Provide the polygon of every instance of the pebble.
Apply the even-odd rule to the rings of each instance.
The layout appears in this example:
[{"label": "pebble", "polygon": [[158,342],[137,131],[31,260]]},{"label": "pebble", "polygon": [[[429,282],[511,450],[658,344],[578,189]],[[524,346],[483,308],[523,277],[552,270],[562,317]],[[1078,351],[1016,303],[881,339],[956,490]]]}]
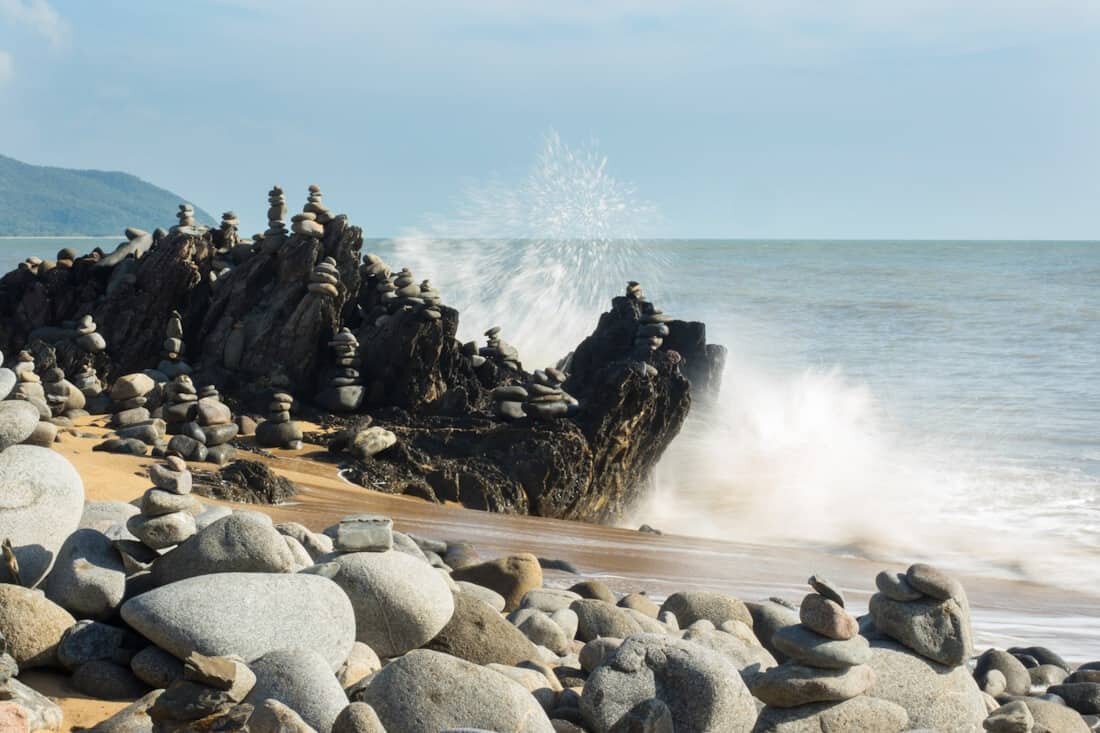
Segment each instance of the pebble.
[{"label": "pebble", "polygon": [[772,641],[776,648],[789,658],[808,666],[825,669],[837,669],[866,664],[871,658],[870,647],[866,638],[858,636],[842,641],[833,640],[819,635],[800,625],[784,627],[774,633]]},{"label": "pebble", "polygon": [[911,566],[906,573],[906,580],[913,589],[930,597],[940,600],[956,599],[965,602],[966,594],[958,580],[927,564],[919,563]]},{"label": "pebble", "polygon": [[875,578],[876,588],[890,599],[901,602],[915,601],[924,597],[922,593],[912,588],[909,584],[905,574],[882,571]]},{"label": "pebble", "polygon": [[859,628],[856,619],[845,611],[843,607],[825,596],[817,593],[810,593],[804,598],[800,607],[799,616],[802,623],[811,630],[828,638],[841,641],[851,639],[858,635]]},{"label": "pebble", "polygon": [[834,602],[842,608],[846,605],[842,594],[839,588],[828,580],[818,575],[813,575],[808,580],[809,585],[818,593],[822,596]]},{"label": "pebble", "polygon": [[788,708],[819,702],[836,702],[854,698],[869,689],[875,680],[875,672],[870,666],[860,665],[837,669],[829,669],[786,663],[755,676],[751,684],[752,694],[769,706]]}]

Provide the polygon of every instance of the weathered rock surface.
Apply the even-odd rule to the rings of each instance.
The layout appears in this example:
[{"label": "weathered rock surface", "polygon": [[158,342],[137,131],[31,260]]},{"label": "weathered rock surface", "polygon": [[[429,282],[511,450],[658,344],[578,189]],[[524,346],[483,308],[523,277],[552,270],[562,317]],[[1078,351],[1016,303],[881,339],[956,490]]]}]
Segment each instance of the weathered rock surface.
[{"label": "weathered rock surface", "polygon": [[361,694],[361,700],[373,708],[387,731],[406,733],[438,733],[442,731],[464,729],[526,733],[553,733],[554,729],[547,715],[525,688],[500,673],[442,653],[426,650],[415,650],[385,666]]},{"label": "weathered rock surface", "polygon": [[67,611],[51,601],[40,591],[9,584],[0,584],[0,638],[5,639],[10,653],[22,670],[38,667],[58,665],[57,650],[64,633],[77,622]]},{"label": "weathered rock surface", "polygon": [[127,601],[121,608],[122,618],[135,629],[162,648],[183,659],[194,650],[212,656],[238,655],[250,662],[272,651],[287,649],[311,650],[321,654],[335,671],[343,664],[355,639],[355,615],[350,601],[342,589],[326,577],[308,574],[221,573],[190,578],[151,590]]}]

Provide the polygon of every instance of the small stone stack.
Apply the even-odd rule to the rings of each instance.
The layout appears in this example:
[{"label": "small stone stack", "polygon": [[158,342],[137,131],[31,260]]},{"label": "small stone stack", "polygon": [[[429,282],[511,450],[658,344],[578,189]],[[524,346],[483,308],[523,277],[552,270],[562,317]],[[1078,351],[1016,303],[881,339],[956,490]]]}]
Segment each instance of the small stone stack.
[{"label": "small stone stack", "polygon": [[216,240],[218,247],[212,260],[211,277],[215,281],[230,270],[235,263],[233,259],[234,255],[233,251],[241,242],[238,232],[239,219],[234,211],[225,211],[222,215],[218,238]]},{"label": "small stone stack", "polygon": [[80,373],[75,376],[72,381],[75,386],[84,394],[86,401],[85,407],[91,412],[96,413],[100,411],[97,409],[93,409],[92,405],[101,401],[104,391],[104,387],[93,367],[89,364],[85,364],[82,368]]},{"label": "small stone stack", "polygon": [[313,270],[309,279],[308,292],[335,298],[339,295],[338,286],[340,282],[339,275],[335,260],[330,257],[325,257]]},{"label": "small stone stack", "polygon": [[905,574],[882,571],[876,578],[877,593],[871,597],[869,605],[870,615],[878,632],[897,641],[921,656],[949,667],[964,665],[973,653],[973,641],[968,600],[961,583],[956,579],[929,565],[919,563],[912,565]]},{"label": "small stone stack", "polygon": [[330,211],[323,203],[323,196],[319,187],[315,184],[308,186],[308,199],[306,204],[303,209],[303,213],[311,213],[315,215],[315,220],[318,224],[323,225],[332,221],[333,217]]},{"label": "small stone stack", "polygon": [[216,389],[204,388],[202,397],[197,393],[191,379],[186,375],[181,375],[165,387],[165,405],[162,411],[169,434],[173,435],[167,446],[168,450],[177,453],[188,461],[209,461],[222,466],[235,456],[235,449],[227,443],[237,435],[238,428],[228,407],[220,401]]},{"label": "small stone stack", "polygon": [[129,518],[126,523],[127,529],[147,547],[157,552],[179,545],[197,532],[195,516],[202,508],[192,495],[192,477],[185,462],[177,456],[169,455],[164,462],[151,465],[148,469],[148,475],[154,486],[146,491],[141,500],[140,513]]},{"label": "small stone stack", "polygon": [[665,324],[672,319],[645,299],[640,284],[634,281],[630,281],[627,286],[626,297],[638,303],[641,313],[641,317],[634,341],[634,352],[636,357],[644,359],[660,349],[663,344],[664,338],[669,335],[669,327]]},{"label": "small stone stack", "polygon": [[335,369],[329,381],[329,387],[318,394],[315,400],[318,405],[331,412],[352,412],[358,409],[364,397],[364,389],[360,381],[358,349],[359,342],[349,328],[343,327],[328,344],[334,354]]},{"label": "small stone stack", "polygon": [[103,335],[97,332],[97,326],[93,318],[90,314],[86,314],[77,321],[75,329],[78,335],[75,341],[76,345],[88,353],[98,353],[106,350],[107,345]]},{"label": "small stone stack", "polygon": [[150,398],[157,386],[154,380],[145,373],[133,373],[119,378],[111,387],[112,413],[110,424],[115,430],[118,437],[110,439],[96,446],[96,450],[137,455],[146,455],[148,446],[163,447],[166,430],[165,420],[152,417],[150,410]]},{"label": "small stone stack", "polygon": [[283,190],[278,186],[274,186],[269,192],[268,196],[269,208],[267,213],[269,225],[263,236],[264,244],[272,243],[276,247],[288,234],[285,223],[287,212],[286,199]]},{"label": "small stone stack", "polygon": [[201,233],[206,228],[199,227],[194,217],[194,209],[191,204],[185,203],[179,205],[179,210],[177,213],[178,224],[170,229],[170,233],[193,234]]},{"label": "small stone stack", "polygon": [[222,214],[220,229],[223,239],[223,243],[227,246],[236,245],[238,238],[239,219],[235,212],[227,211]]},{"label": "small stone stack", "polygon": [[58,267],[71,268],[80,255],[78,253],[74,248],[69,247],[59,250],[56,256],[56,262]]},{"label": "small stone stack", "polygon": [[293,402],[291,395],[284,393],[275,393],[268,407],[269,412],[267,419],[256,427],[256,440],[258,444],[265,447],[297,450],[302,448],[303,434],[300,426],[292,420],[290,412]]},{"label": "small stone stack", "polygon": [[[249,726],[249,720],[256,711],[254,704],[243,702],[257,684],[257,675],[238,657],[208,657],[194,651],[184,662],[182,677],[172,682],[149,708],[147,714],[152,723],[152,733],[182,733],[186,731],[234,731],[259,730],[262,728]],[[302,729],[280,727],[279,730],[298,730],[303,733]],[[276,730],[272,727],[263,730]]]},{"label": "small stone stack", "polygon": [[382,296],[384,292],[392,292],[393,288],[391,282],[391,270],[379,256],[369,253],[364,256],[363,264],[360,268],[361,284],[358,304],[361,314],[365,320],[372,320],[384,313],[378,308],[382,302]]},{"label": "small stone stack", "polygon": [[800,609],[799,624],[781,628],[773,634],[772,644],[789,658],[784,663],[759,674],[749,682],[751,693],[768,705],[762,716],[787,714],[773,709],[785,709],[821,703],[840,703],[860,696],[875,683],[875,671],[867,664],[871,659],[870,644],[859,633],[859,623],[845,610],[843,596],[837,588],[826,580],[815,576],[809,579],[813,591],[804,598]]},{"label": "small stone stack", "polygon": [[70,419],[86,415],[84,408],[86,401],[84,394],[73,384],[65,378],[65,373],[59,368],[55,367],[47,370],[43,378],[43,386],[46,402],[55,419],[63,417]]},{"label": "small stone stack", "polygon": [[170,380],[180,375],[190,374],[192,370],[191,366],[181,358],[185,348],[183,340],[183,329],[182,318],[178,311],[172,310],[166,328],[166,337],[163,343],[163,358],[158,365],[158,370]]},{"label": "small stone stack", "polygon": [[491,394],[497,416],[506,419],[517,419],[527,416],[537,419],[547,420],[574,415],[579,408],[579,402],[562,388],[567,376],[557,368],[549,367],[544,370],[536,370],[526,385],[509,385],[496,388]]},{"label": "small stone stack", "polygon": [[479,355],[487,359],[493,360],[511,369],[518,371],[522,371],[517,348],[503,341],[499,336],[501,329],[498,325],[486,330],[487,345],[479,350]]}]

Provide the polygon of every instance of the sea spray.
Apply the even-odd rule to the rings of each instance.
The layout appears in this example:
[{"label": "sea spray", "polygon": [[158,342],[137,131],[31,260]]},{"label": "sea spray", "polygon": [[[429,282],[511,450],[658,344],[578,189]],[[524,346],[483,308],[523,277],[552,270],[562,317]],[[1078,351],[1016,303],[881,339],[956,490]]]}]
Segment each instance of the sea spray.
[{"label": "sea spray", "polygon": [[394,241],[393,263],[430,274],[446,302],[460,310],[460,339],[481,340],[481,333],[491,326],[501,325],[503,338],[518,347],[525,366],[530,369],[555,364],[593,330],[596,316],[607,309],[611,296],[623,292],[627,280],[656,280],[663,270],[663,259],[641,239],[652,227],[657,215],[653,206],[637,198],[632,186],[610,175],[607,160],[593,143],[570,147],[553,131],[546,134],[528,176],[516,185],[494,180],[467,183],[450,216],[430,216],[425,226],[410,230]]}]

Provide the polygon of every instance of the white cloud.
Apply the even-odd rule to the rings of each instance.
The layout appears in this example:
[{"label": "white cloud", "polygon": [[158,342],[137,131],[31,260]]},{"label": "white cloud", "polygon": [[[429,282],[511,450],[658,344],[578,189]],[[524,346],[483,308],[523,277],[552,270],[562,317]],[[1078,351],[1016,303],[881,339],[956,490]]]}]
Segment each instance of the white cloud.
[{"label": "white cloud", "polygon": [[0,87],[2,87],[14,77],[14,64],[11,54],[0,49]]},{"label": "white cloud", "polygon": [[56,48],[64,43],[68,35],[68,25],[47,0],[0,0],[0,19],[19,26],[27,28],[48,41],[50,45]]}]

